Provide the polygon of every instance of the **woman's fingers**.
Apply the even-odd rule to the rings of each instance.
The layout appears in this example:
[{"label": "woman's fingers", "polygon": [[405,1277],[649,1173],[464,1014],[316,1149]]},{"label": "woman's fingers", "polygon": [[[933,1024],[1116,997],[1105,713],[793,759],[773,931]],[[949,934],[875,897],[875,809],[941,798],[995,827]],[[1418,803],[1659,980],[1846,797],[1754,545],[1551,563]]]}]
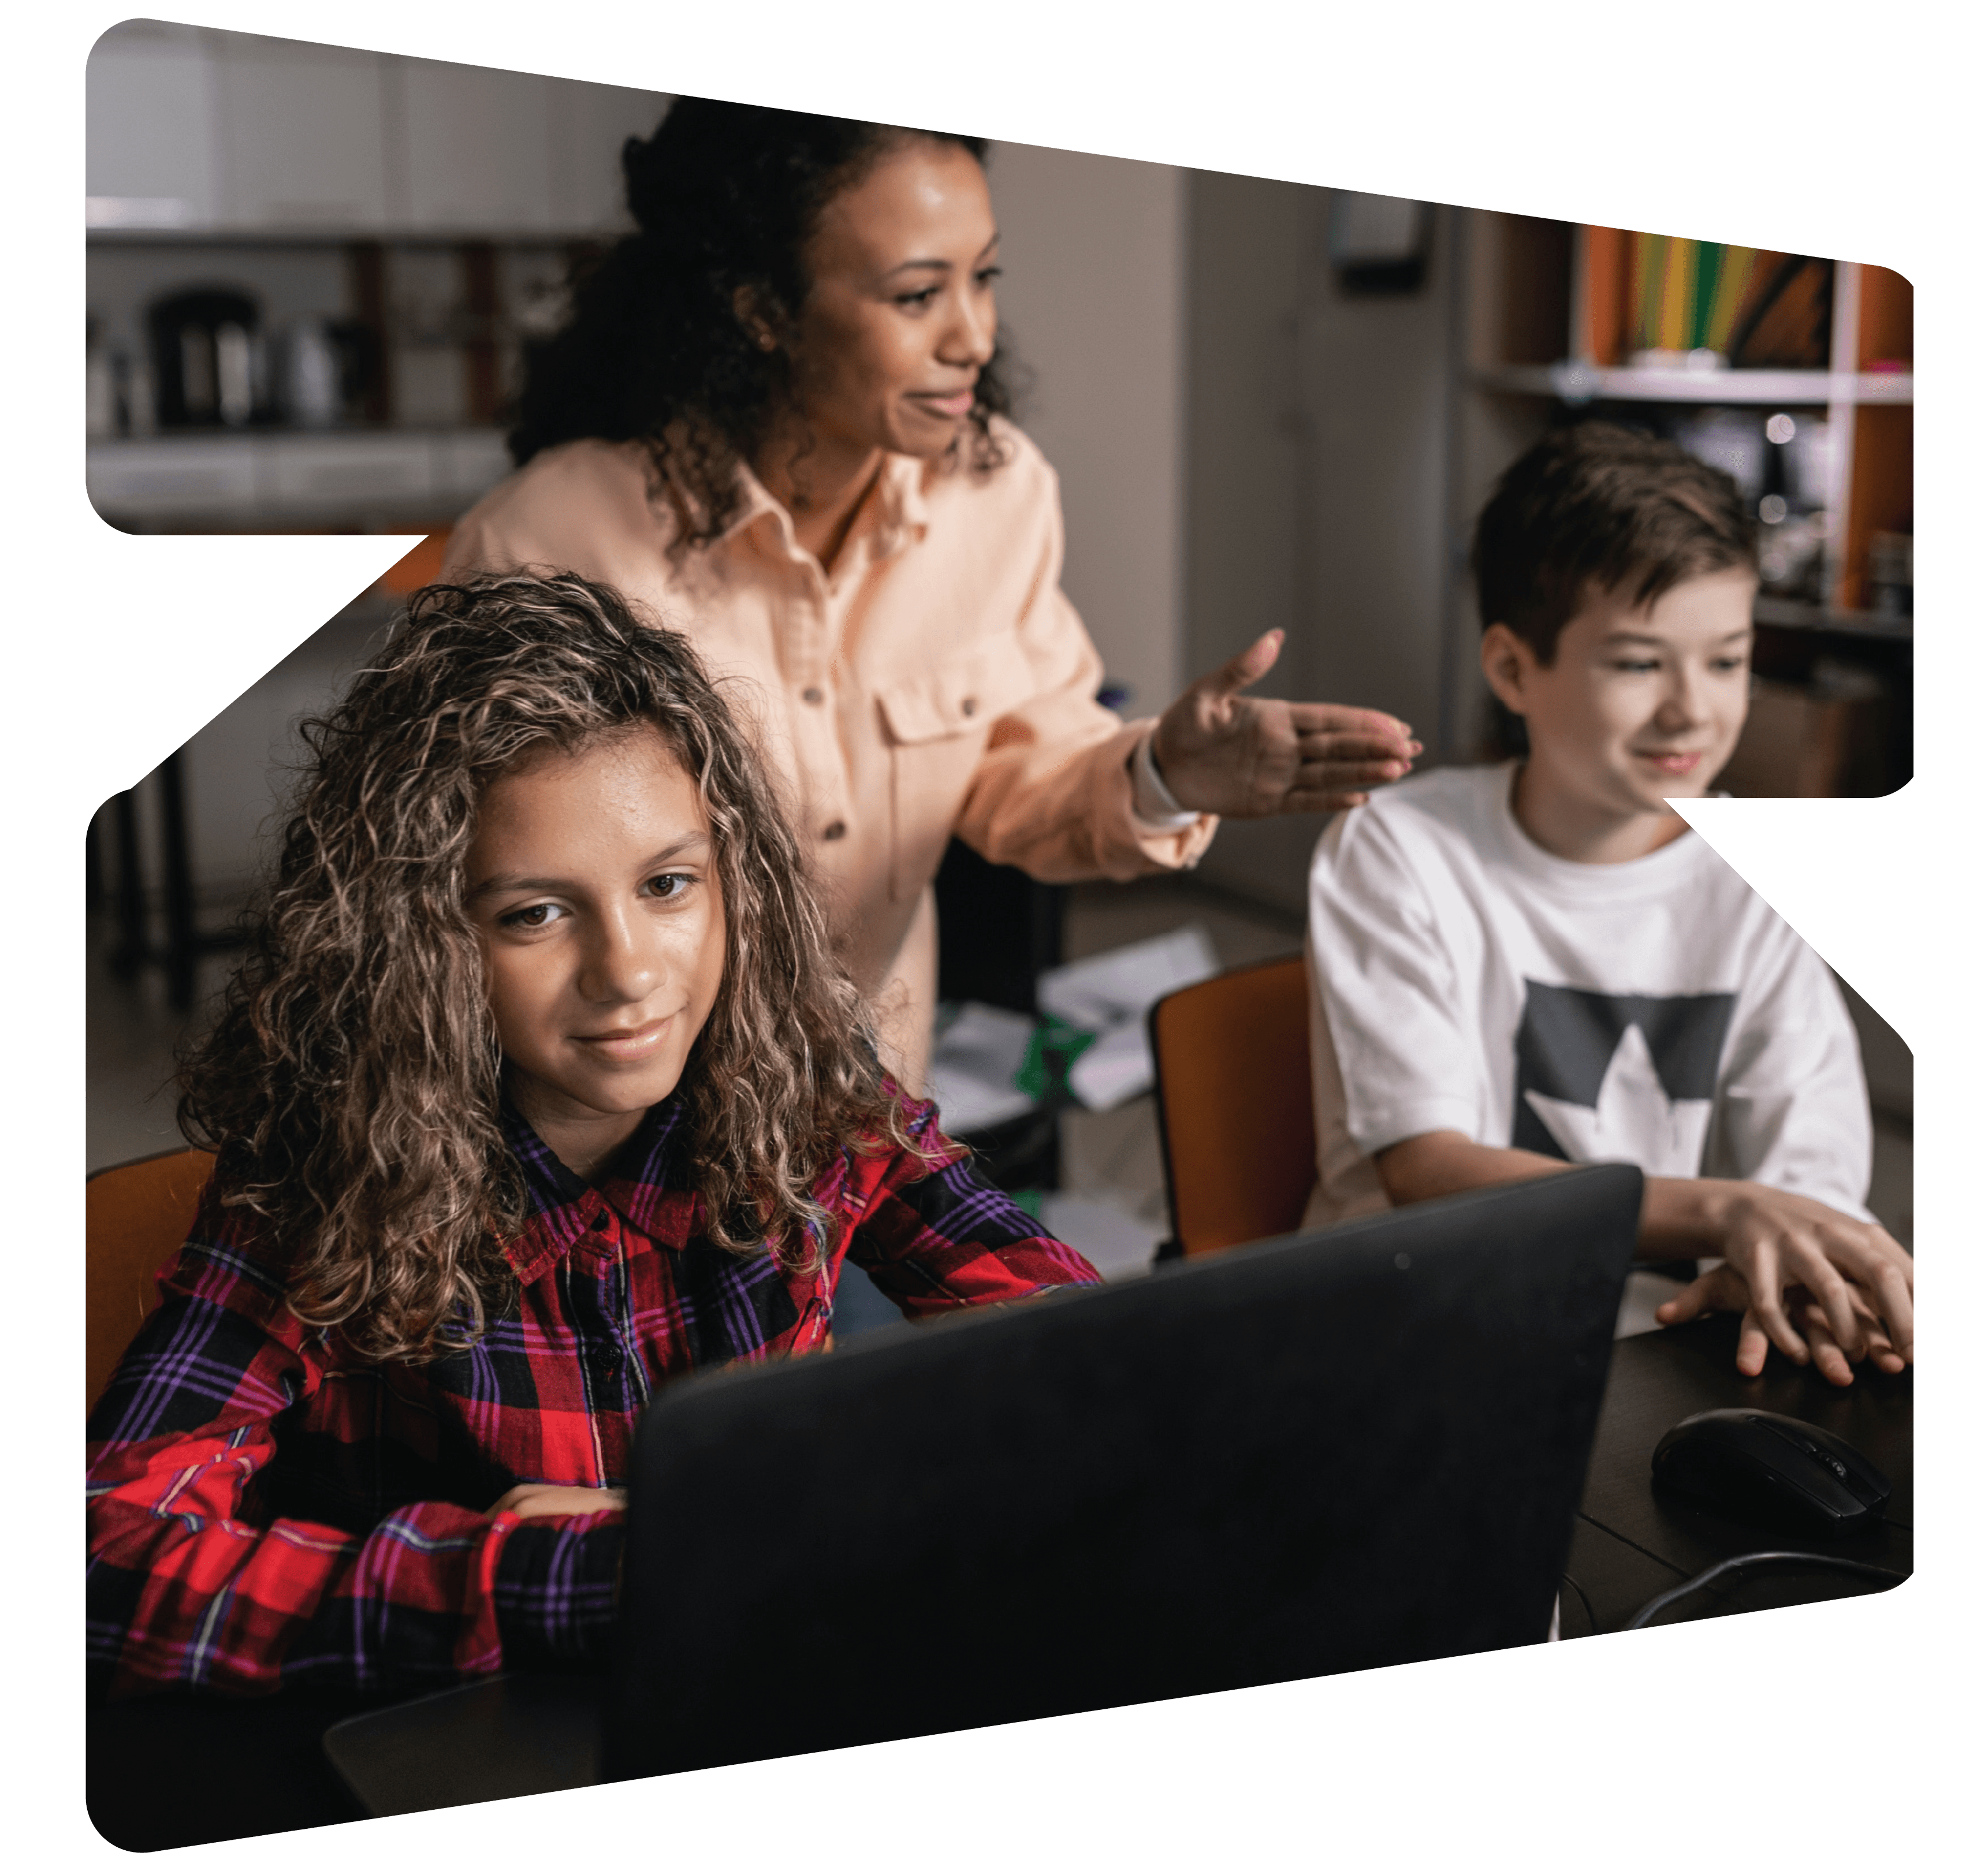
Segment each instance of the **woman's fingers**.
[{"label": "woman's fingers", "polygon": [[1291,727],[1302,742],[1316,738],[1353,738],[1384,747],[1392,752],[1407,746],[1418,752],[1422,748],[1410,726],[1383,711],[1354,706],[1312,703],[1290,704]]},{"label": "woman's fingers", "polygon": [[1405,762],[1383,761],[1353,762],[1308,763],[1298,768],[1288,790],[1292,792],[1340,793],[1354,790],[1364,790],[1401,778],[1409,770]]},{"label": "woman's fingers", "polygon": [[1299,733],[1295,737],[1295,745],[1300,760],[1314,762],[1411,758],[1421,749],[1421,743],[1395,735],[1361,731]]}]

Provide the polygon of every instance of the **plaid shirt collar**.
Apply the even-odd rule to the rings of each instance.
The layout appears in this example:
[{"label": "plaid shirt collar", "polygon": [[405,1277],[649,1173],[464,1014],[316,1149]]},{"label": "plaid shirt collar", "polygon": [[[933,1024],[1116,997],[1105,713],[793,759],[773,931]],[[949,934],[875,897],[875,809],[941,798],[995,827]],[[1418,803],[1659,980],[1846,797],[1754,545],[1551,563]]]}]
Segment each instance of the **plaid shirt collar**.
[{"label": "plaid shirt collar", "polygon": [[522,1170],[532,1214],[521,1235],[505,1245],[505,1257],[521,1281],[528,1284],[539,1278],[593,1226],[605,1204],[635,1230],[661,1247],[681,1250],[697,1231],[702,1203],[688,1184],[688,1115],[681,1093],[675,1093],[646,1112],[637,1129],[610,1161],[600,1184],[590,1184],[561,1162],[506,1097],[499,1118],[507,1144]]}]

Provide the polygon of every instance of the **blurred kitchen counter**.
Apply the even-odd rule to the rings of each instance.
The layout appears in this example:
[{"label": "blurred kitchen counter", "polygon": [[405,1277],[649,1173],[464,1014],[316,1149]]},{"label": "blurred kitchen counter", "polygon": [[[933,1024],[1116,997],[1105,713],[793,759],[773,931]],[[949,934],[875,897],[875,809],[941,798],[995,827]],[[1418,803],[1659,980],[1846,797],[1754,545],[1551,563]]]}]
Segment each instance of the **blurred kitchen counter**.
[{"label": "blurred kitchen counter", "polygon": [[88,495],[100,516],[124,530],[265,531],[275,527],[365,531],[445,523],[475,502],[511,469],[502,430],[478,427],[447,430],[237,431],[91,441],[87,447]]}]

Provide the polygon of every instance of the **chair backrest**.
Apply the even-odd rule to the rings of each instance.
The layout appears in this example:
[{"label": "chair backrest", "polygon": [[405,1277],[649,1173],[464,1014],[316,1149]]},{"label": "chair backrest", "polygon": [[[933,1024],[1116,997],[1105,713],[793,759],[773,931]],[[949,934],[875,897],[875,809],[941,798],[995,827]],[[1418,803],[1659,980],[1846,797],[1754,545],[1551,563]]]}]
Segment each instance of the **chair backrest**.
[{"label": "chair backrest", "polygon": [[89,1406],[93,1408],[140,1326],[159,1302],[154,1276],[187,1239],[215,1159],[207,1153],[184,1148],[99,1171],[88,1177],[86,1192],[86,1356]]},{"label": "chair backrest", "polygon": [[446,527],[428,535],[382,576],[379,584],[390,596],[403,597],[440,578],[451,535],[450,529]]},{"label": "chair backrest", "polygon": [[1175,1237],[1184,1254],[1192,1256],[1290,1232],[1299,1228],[1315,1176],[1306,971],[1301,955],[1233,970],[1165,997],[1151,1008],[1148,1024],[1157,1082],[1161,1138]]}]

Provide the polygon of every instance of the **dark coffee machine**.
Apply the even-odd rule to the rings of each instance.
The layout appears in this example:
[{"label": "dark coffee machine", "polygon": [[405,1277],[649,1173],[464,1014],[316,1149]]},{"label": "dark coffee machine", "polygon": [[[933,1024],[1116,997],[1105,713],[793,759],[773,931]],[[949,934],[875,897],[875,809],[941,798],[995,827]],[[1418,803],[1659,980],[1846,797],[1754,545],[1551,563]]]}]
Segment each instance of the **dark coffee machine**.
[{"label": "dark coffee machine", "polygon": [[184,289],[154,302],[147,314],[156,387],[157,419],[161,427],[244,426],[261,415],[267,400],[258,306],[247,294],[228,288]]}]

